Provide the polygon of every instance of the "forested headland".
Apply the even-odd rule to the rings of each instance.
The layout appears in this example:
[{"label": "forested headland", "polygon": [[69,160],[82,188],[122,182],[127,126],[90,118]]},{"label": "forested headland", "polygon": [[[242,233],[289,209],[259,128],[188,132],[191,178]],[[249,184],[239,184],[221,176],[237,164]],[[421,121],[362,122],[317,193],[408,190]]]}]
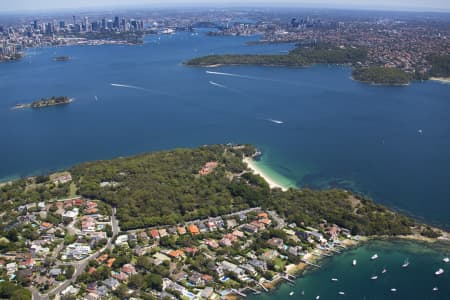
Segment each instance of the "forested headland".
[{"label": "forested headland", "polygon": [[250,54],[243,55],[235,54],[211,55],[195,58],[184,63],[189,66],[203,66],[226,65],[253,65],[276,66],[299,67],[307,66],[315,64],[340,64],[355,63],[364,60],[367,56],[367,49],[363,48],[343,48],[324,45],[318,45],[313,47],[298,47],[286,54],[272,54],[274,55]]}]

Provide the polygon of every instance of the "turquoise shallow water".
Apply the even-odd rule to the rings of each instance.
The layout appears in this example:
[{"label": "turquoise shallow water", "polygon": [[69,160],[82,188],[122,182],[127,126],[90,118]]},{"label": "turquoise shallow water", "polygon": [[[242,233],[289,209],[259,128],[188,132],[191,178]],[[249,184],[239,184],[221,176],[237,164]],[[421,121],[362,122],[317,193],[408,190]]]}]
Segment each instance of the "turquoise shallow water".
[{"label": "turquoise shallow water", "polygon": [[[320,66],[305,68],[229,67],[209,69],[184,67],[182,62],[195,56],[216,53],[279,53],[293,47],[289,44],[248,46],[244,43],[258,37],[219,37],[193,36],[187,32],[170,36],[149,36],[143,46],[111,46],[31,49],[22,61],[0,64],[0,135],[2,139],[0,150],[0,180],[64,168],[83,161],[110,158],[150,151],[215,143],[253,143],[265,152],[262,163],[299,186],[318,188],[338,187],[359,191],[380,202],[442,226],[448,226],[450,218],[450,191],[447,187],[450,176],[450,86],[434,82],[414,83],[407,87],[391,87],[371,86],[351,81],[349,68],[334,66]],[[10,107],[18,103],[53,95],[66,95],[77,98],[71,106],[32,110],[11,111]],[[51,59],[57,55],[70,55],[74,60],[67,62],[55,62]],[[278,120],[285,123],[278,124],[269,120]],[[111,83],[128,86],[112,86]]]},{"label": "turquoise shallow water", "polygon": [[[313,299],[317,296],[323,299],[450,299],[450,266],[442,262],[442,258],[448,253],[449,248],[433,248],[415,243],[400,241],[374,241],[366,244],[361,247],[355,248],[321,262],[322,267],[318,270],[312,271],[307,271],[306,275],[297,279],[295,285],[285,284],[272,293],[249,297],[248,299]],[[443,268],[446,272],[440,276],[435,276],[434,272],[439,268]],[[401,267],[405,259],[409,259],[410,265],[406,268]],[[375,252],[380,256],[377,260],[369,260]],[[352,263],[353,258],[357,260],[357,265],[353,268]],[[388,270],[385,274],[380,274],[384,267]],[[332,282],[330,278],[337,278],[339,282]],[[345,297],[337,294],[341,291],[345,292]],[[372,280],[371,276],[378,276],[378,280]],[[391,288],[396,288],[398,292],[390,292]],[[431,291],[435,287],[439,287],[437,292]],[[304,290],[304,297],[300,294]],[[293,296],[288,295],[293,291]]]}]

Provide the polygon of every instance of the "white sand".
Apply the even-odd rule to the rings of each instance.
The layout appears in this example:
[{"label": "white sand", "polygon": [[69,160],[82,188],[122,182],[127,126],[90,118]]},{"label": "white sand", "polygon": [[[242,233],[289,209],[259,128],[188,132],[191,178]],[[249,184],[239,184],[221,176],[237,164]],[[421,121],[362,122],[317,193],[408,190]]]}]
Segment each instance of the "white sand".
[{"label": "white sand", "polygon": [[254,174],[260,175],[268,183],[270,188],[279,188],[284,191],[288,190],[288,187],[281,184],[277,182],[273,179],[268,176],[264,171],[259,168],[253,160],[252,158],[247,157],[243,159],[244,163],[246,163],[248,167],[252,170]]},{"label": "white sand", "polygon": [[430,80],[437,81],[443,83],[445,83],[450,84],[450,78],[438,77],[431,77]]}]

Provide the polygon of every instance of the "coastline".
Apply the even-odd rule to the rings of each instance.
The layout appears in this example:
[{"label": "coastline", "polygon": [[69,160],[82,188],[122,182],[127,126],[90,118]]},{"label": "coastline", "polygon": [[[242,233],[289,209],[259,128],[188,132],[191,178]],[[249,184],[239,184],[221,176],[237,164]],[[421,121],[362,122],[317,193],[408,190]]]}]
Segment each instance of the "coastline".
[{"label": "coastline", "polygon": [[450,84],[450,78],[448,77],[430,77],[429,80],[439,82],[445,84]]},{"label": "coastline", "polygon": [[262,177],[268,183],[270,188],[272,189],[276,188],[280,188],[283,191],[287,191],[291,186],[281,183],[262,170],[251,157],[244,157],[243,161],[253,173]]}]

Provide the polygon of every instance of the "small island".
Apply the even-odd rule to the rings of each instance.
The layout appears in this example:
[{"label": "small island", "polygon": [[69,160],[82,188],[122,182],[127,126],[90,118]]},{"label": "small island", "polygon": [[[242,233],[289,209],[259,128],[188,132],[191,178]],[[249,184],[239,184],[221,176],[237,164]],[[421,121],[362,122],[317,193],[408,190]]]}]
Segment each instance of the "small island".
[{"label": "small island", "polygon": [[58,57],[54,57],[54,61],[62,62],[63,61],[67,61],[71,60],[71,57],[69,56],[56,56]]},{"label": "small island", "polygon": [[17,104],[12,108],[14,109],[35,108],[40,108],[59,105],[69,104],[73,102],[73,99],[66,96],[52,96],[54,97],[46,98],[42,98],[39,100],[33,101],[32,103],[22,104]]}]

